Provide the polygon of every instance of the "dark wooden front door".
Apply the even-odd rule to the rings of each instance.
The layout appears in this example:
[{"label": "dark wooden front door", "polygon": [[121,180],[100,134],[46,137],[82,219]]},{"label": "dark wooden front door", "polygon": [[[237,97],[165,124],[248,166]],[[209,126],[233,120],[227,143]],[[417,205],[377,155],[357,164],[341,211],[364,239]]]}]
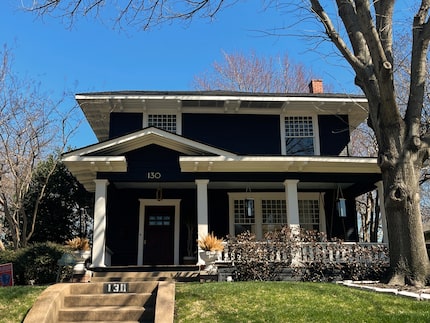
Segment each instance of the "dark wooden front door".
[{"label": "dark wooden front door", "polygon": [[157,265],[174,264],[174,222],[175,206],[146,206],[145,211],[145,234],[144,232],[145,240],[143,262],[146,265]]}]

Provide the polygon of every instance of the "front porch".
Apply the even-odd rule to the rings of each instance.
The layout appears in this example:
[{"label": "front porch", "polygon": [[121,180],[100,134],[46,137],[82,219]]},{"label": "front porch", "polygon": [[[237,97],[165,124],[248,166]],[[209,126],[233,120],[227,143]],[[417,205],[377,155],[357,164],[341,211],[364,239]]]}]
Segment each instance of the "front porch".
[{"label": "front porch", "polygon": [[220,259],[215,262],[208,273],[217,276],[219,281],[240,280],[273,280],[277,281],[284,280],[320,281],[347,280],[381,280],[389,266],[389,260],[388,245],[384,243],[332,242],[297,242],[293,243],[287,242],[283,243],[267,240],[269,241],[239,242],[226,244]]},{"label": "front porch", "polygon": [[[362,280],[366,274],[373,278],[382,273],[389,265],[388,244],[382,243],[336,242],[317,242],[289,241],[282,243],[278,241],[238,241],[225,244],[224,249],[212,266],[182,265],[146,266],[110,266],[93,268],[92,282],[139,281],[153,280],[182,281],[218,281],[235,280],[241,275],[243,280],[315,280],[315,273],[328,276],[318,278],[318,280],[330,279],[343,280]],[[254,279],[249,279],[249,273],[245,272],[252,268]]]}]

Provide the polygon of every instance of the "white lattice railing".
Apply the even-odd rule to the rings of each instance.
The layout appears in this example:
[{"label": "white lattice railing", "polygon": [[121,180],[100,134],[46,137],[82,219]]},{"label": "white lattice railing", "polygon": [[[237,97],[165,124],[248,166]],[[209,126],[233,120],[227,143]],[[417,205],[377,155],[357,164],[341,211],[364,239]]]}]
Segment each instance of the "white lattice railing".
[{"label": "white lattice railing", "polygon": [[235,242],[233,246],[226,243],[222,256],[222,262],[226,262],[245,261],[257,253],[260,259],[264,258],[274,262],[283,262],[287,265],[296,266],[302,266],[315,261],[331,263],[363,263],[386,262],[388,265],[389,259],[387,245],[382,243],[366,243],[344,242],[298,242],[294,243],[262,242]]}]

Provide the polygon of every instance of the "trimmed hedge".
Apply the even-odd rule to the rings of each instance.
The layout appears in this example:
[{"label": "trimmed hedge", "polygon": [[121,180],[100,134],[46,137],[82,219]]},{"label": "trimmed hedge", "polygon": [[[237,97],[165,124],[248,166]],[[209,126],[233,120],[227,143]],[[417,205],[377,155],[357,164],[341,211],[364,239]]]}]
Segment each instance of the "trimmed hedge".
[{"label": "trimmed hedge", "polygon": [[24,248],[16,250],[10,250],[0,251],[0,264],[9,263],[13,263],[14,285],[45,284],[55,283],[58,269],[57,262],[67,250],[65,246],[49,242],[44,243],[36,243]]}]

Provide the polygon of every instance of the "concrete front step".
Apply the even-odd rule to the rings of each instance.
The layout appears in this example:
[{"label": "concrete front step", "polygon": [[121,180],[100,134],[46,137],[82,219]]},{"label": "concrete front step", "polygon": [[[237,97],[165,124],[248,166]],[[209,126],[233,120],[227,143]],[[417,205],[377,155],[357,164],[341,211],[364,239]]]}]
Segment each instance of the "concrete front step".
[{"label": "concrete front step", "polygon": [[105,272],[94,272],[91,281],[94,282],[125,282],[148,281],[173,281],[184,282],[199,281],[199,277],[200,275],[198,271],[188,271],[184,272],[172,271],[150,272],[123,272],[107,271]]},{"label": "concrete front step", "polygon": [[85,307],[79,307],[63,308],[59,310],[58,317],[59,322],[68,321],[76,322],[89,321],[103,321],[107,322],[116,321],[153,321],[154,314],[154,310],[150,309],[150,310],[144,308],[140,306],[109,306],[95,307],[87,306]]},{"label": "concrete front step", "polygon": [[[142,323],[142,321],[109,321],[109,323]],[[74,321],[62,321],[60,322],[60,321],[56,323],[77,323]],[[94,321],[81,321],[78,323],[94,323]]]},{"label": "concrete front step", "polygon": [[56,284],[49,287],[41,294],[25,318],[23,323],[34,323],[103,322],[126,322],[169,323],[174,321],[175,289],[175,282],[154,281],[152,282],[128,282],[126,288],[117,289],[122,293],[112,292],[117,284],[113,282],[108,285],[108,283],[70,284]]},{"label": "concrete front step", "polygon": [[[93,282],[88,284],[84,283],[70,284],[70,294],[80,294],[78,295],[87,294],[104,294],[104,288],[105,282]],[[158,285],[158,281],[150,281],[142,282],[137,281],[133,282],[128,282],[128,293],[152,293],[156,289]]]},{"label": "concrete front step", "polygon": [[126,293],[122,294],[105,294],[95,295],[91,294],[71,295],[64,297],[64,306],[67,307],[92,306],[113,306],[117,305],[124,306],[141,306],[144,304],[153,306],[155,302],[155,296],[151,293]]},{"label": "concrete front step", "polygon": [[106,293],[106,283],[72,284],[70,287],[70,294],[64,296],[63,306],[58,313],[58,318],[60,322],[67,321],[79,322],[86,321],[103,321],[107,322],[114,321],[144,321],[153,322],[154,318],[156,293],[158,285],[158,282],[128,282],[126,292],[120,293]]}]

